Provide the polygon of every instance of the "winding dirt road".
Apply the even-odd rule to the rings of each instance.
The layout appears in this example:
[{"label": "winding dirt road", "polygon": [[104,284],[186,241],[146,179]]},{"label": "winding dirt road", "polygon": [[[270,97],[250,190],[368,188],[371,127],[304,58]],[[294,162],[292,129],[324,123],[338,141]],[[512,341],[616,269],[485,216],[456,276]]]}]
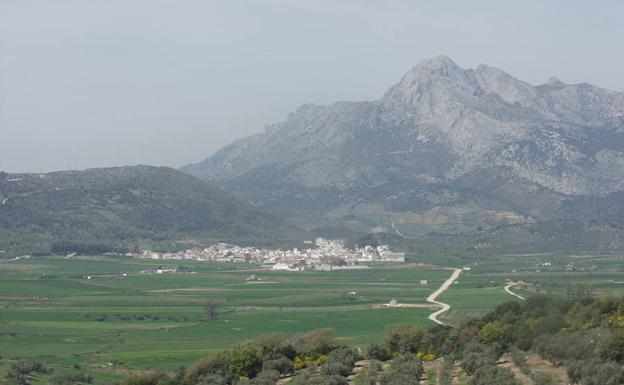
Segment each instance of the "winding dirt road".
[{"label": "winding dirt road", "polygon": [[511,282],[504,287],[504,289],[507,293],[520,299],[524,301],[525,299],[524,297],[511,291],[511,288],[519,283],[515,282]]},{"label": "winding dirt road", "polygon": [[447,269],[453,271],[452,275],[433,293],[426,299],[427,302],[441,306],[442,308],[429,315],[429,319],[434,322],[440,325],[447,325],[436,318],[442,314],[449,310],[452,307],[448,304],[437,301],[437,297],[438,297],[450,287],[459,277],[462,271],[461,269]]}]

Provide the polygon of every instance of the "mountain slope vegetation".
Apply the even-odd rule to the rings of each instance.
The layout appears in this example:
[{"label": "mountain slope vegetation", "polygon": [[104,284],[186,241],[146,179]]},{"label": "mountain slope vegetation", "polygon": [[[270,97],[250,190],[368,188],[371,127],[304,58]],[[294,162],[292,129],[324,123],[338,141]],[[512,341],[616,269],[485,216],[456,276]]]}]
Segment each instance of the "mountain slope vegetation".
[{"label": "mountain slope vegetation", "polygon": [[0,249],[28,251],[44,251],[65,245],[68,251],[91,245],[95,253],[116,248],[134,247],[140,243],[157,244],[173,248],[176,241],[182,244],[217,241],[270,244],[293,241],[299,233],[282,222],[214,187],[174,169],[163,167],[134,166],[57,172],[43,174],[0,174]]}]

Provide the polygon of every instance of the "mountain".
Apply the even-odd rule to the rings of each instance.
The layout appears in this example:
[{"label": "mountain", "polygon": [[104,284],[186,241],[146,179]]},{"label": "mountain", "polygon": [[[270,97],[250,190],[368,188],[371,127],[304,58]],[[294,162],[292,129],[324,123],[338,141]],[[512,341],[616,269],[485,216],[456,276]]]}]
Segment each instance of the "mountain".
[{"label": "mountain", "polygon": [[[624,184],[624,94],[586,84],[566,84],[555,78],[537,87],[517,79],[497,68],[481,65],[474,69],[461,68],[447,57],[441,56],[420,62],[376,101],[340,102],[327,106],[303,105],[283,122],[267,127],[265,132],[233,142],[202,162],[184,167],[183,171],[213,183],[262,208],[284,216],[307,228],[327,228],[361,232],[393,232],[410,239],[444,245],[455,244],[462,248],[497,248],[508,246],[515,250],[560,249],[569,244],[570,237],[588,249],[613,250],[624,246],[621,231],[624,219],[613,211],[622,212]],[[501,233],[519,233],[508,241],[499,241]],[[538,234],[543,241],[537,247],[528,234]]]},{"label": "mountain", "polygon": [[183,245],[217,241],[262,244],[275,244],[293,242],[301,235],[291,226],[197,179],[172,168],[143,166],[93,169],[82,171],[66,171],[41,174],[14,174],[0,173],[0,249],[24,252],[43,251],[61,247],[99,251],[107,251],[114,248],[134,247],[140,244],[173,248]]}]

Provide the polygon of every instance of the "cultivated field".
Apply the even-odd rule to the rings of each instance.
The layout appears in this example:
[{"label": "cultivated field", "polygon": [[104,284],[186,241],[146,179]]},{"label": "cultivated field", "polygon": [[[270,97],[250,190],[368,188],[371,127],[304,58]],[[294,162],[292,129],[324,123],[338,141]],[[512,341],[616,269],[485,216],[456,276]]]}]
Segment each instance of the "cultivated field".
[{"label": "cultivated field", "polygon": [[[66,259],[54,257],[0,263],[0,355],[3,359],[28,358],[63,367],[78,365],[102,380],[145,369],[171,369],[193,362],[211,350],[222,349],[255,336],[277,331],[290,336],[317,328],[334,328],[339,339],[361,346],[378,339],[386,325],[400,323],[435,324],[426,318],[434,310],[424,301],[450,276],[451,271],[435,267],[470,267],[438,300],[451,305],[451,310],[439,318],[451,324],[465,318],[481,315],[503,301],[519,300],[503,290],[509,280],[526,282],[513,287],[514,292],[526,297],[538,292],[565,295],[624,293],[624,261],[619,257],[540,256],[510,256],[497,259],[466,259],[450,257],[431,260],[422,259],[401,267],[383,266],[362,270],[292,273],[261,270],[254,266],[203,262],[175,262],[169,264],[188,268],[188,273],[156,274],[150,271],[162,265],[161,261],[103,258]],[[380,306],[393,299],[408,304],[419,305],[389,308]],[[211,320],[206,304],[215,302],[218,316]],[[536,266],[552,260],[552,267]],[[571,262],[576,271],[565,271]]]}]

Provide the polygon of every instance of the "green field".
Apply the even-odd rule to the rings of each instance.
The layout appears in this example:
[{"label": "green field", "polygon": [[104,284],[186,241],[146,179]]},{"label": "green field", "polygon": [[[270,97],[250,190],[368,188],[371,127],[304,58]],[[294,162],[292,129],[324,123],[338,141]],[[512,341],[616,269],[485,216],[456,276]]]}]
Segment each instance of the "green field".
[{"label": "green field", "polygon": [[[171,369],[191,363],[212,350],[222,349],[259,335],[278,332],[291,336],[316,328],[333,327],[338,338],[350,343],[363,346],[379,338],[386,324],[413,323],[434,326],[427,318],[432,309],[411,307],[378,308],[392,299],[407,304],[420,304],[450,276],[450,272],[429,265],[462,267],[471,266],[453,286],[438,299],[453,306],[443,318],[450,323],[484,314],[499,303],[516,299],[502,289],[507,280],[531,282],[528,286],[517,287],[514,291],[525,296],[540,292],[570,296],[571,287],[591,288],[593,294],[624,292],[624,261],[619,257],[509,256],[493,259],[456,259],[418,260],[426,265],[379,266],[371,269],[324,272],[277,272],[262,270],[253,265],[181,261],[168,264],[186,267],[191,273],[155,274],[150,271],[161,265],[160,261],[131,259],[91,258],[68,259],[51,257],[0,263],[0,356],[6,359],[30,358],[63,368],[79,365],[90,370],[100,379],[142,369]],[[218,318],[209,320],[205,308],[208,301],[217,303]],[[544,268],[535,267],[546,259],[554,261],[551,267]],[[565,266],[573,262],[579,271],[565,272]],[[419,280],[428,280],[428,284],[422,286]],[[253,275],[260,280],[246,280]]]},{"label": "green field", "polygon": [[[321,327],[335,328],[337,337],[363,346],[382,334],[384,325],[402,322],[430,324],[426,317],[431,310],[424,308],[402,308],[384,309],[372,308],[394,298],[403,303],[424,303],[426,297],[449,276],[445,270],[376,268],[367,270],[293,273],[257,270],[255,266],[214,263],[180,262],[193,273],[162,274],[140,273],[160,266],[158,261],[128,259],[88,258],[69,260],[58,258],[42,258],[0,264],[0,355],[7,358],[29,358],[55,364],[106,366],[112,364],[133,369],[154,368],[172,369],[182,364],[189,364],[210,350],[221,349],[255,336],[275,332],[293,335]],[[210,300],[216,301],[219,315],[215,320],[206,320],[205,304]],[[254,273],[260,281],[246,281]],[[430,280],[427,286],[418,284],[421,279]],[[347,295],[353,291],[358,295]]]}]

